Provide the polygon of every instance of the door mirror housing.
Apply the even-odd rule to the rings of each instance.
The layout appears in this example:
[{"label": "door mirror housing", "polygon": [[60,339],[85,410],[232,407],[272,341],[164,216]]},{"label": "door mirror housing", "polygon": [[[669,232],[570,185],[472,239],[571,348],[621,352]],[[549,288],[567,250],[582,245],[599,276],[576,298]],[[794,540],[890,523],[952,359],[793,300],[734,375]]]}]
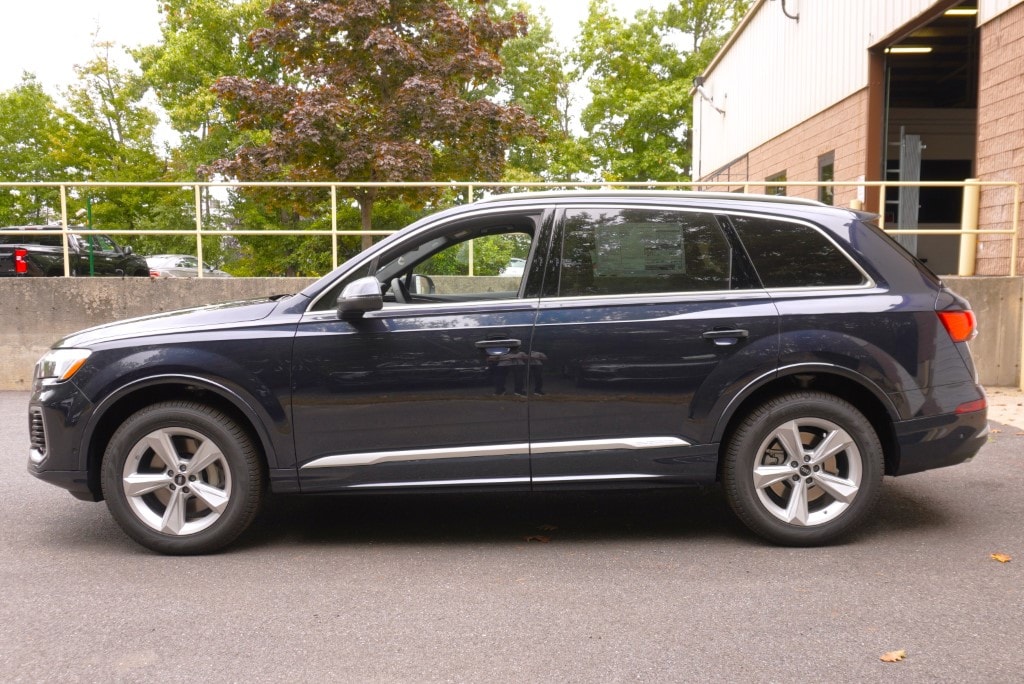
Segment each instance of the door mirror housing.
[{"label": "door mirror housing", "polygon": [[383,308],[383,297],[380,284],[376,277],[370,276],[353,281],[346,286],[337,299],[336,307],[338,319],[351,320],[361,318],[366,312],[379,310]]}]

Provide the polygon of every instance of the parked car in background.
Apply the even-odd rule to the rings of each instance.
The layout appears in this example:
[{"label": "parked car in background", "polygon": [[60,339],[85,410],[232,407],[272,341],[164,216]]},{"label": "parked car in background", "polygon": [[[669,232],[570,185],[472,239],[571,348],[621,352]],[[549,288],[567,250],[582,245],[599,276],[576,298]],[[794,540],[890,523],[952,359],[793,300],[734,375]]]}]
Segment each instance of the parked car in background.
[{"label": "parked car in background", "polygon": [[[199,260],[196,256],[165,254],[145,257],[152,277],[170,278],[187,277],[198,277]],[[233,277],[229,274],[203,263],[203,277]]]},{"label": "parked car in background", "polygon": [[[61,231],[60,225],[14,226],[1,229],[7,231],[19,231],[19,235],[0,235],[0,276],[29,277],[55,277],[65,275],[63,237],[55,234],[39,234],[39,231]],[[141,257],[135,254],[130,246],[120,246],[112,237],[99,233],[89,232],[85,234],[68,233],[69,274],[73,276],[150,276],[148,263]]]},{"label": "parked car in background", "polygon": [[504,268],[500,271],[499,275],[509,277],[521,277],[524,272],[526,264],[526,260],[522,258],[512,257]]},{"label": "parked car in background", "polygon": [[[809,547],[842,539],[869,520],[885,474],[898,476],[960,463],[974,456],[988,438],[987,405],[968,346],[976,325],[970,306],[876,225],[873,215],[792,198],[709,193],[582,192],[499,196],[427,217],[386,238],[295,295],[181,311],[95,327],[59,340],[36,366],[29,408],[29,472],[86,500],[104,500],[123,531],[148,548],[171,554],[210,552],[228,544],[250,525],[268,491],[305,494],[471,490],[538,491],[562,488],[641,488],[720,483],[731,509],[752,531],[776,543]],[[481,238],[529,246],[522,275],[497,292],[490,277],[417,287],[417,276],[466,252],[468,241]]]}]

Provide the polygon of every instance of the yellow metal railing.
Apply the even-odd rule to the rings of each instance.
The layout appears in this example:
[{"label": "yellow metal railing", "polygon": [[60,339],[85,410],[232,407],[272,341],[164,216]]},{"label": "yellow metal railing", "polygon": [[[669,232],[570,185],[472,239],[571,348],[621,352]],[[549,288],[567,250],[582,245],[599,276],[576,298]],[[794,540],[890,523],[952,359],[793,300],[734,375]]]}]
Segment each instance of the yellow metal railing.
[{"label": "yellow metal railing", "polygon": [[[194,192],[195,226],[189,229],[101,229],[107,235],[195,235],[197,260],[203,261],[202,237],[220,235],[312,236],[330,235],[332,243],[332,267],[338,266],[338,236],[384,236],[395,231],[377,230],[338,230],[338,193],[339,189],[404,188],[431,188],[464,191],[466,202],[472,202],[477,190],[585,189],[589,188],[730,190],[741,189],[749,194],[753,188],[779,187],[810,188],[832,187],[837,188],[878,189],[878,204],[882,207],[887,188],[912,187],[961,188],[964,196],[960,229],[890,229],[886,227],[884,208],[879,217],[879,226],[894,235],[959,235],[961,239],[960,275],[973,275],[977,240],[980,235],[1011,235],[1009,275],[1016,276],[1020,237],[1019,229],[1021,193],[1020,183],[1008,181],[984,181],[968,179],[964,181],[923,181],[907,182],[885,181],[819,181],[611,182],[387,182],[372,183],[352,182],[46,182],[23,183],[0,182],[0,188],[57,188],[60,195],[60,230],[41,230],[37,233],[63,235],[65,277],[70,275],[68,234],[88,234],[88,229],[70,227],[68,220],[68,194],[70,189],[143,187],[190,189]],[[331,228],[302,230],[276,229],[259,230],[208,228],[203,226],[202,193],[204,188],[240,188],[245,187],[280,188],[324,188],[330,191]],[[1004,229],[983,229],[978,226],[979,197],[983,188],[1013,188],[1011,226]],[[0,235],[20,234],[19,231],[0,230]],[[196,274],[202,278],[202,268]]]}]

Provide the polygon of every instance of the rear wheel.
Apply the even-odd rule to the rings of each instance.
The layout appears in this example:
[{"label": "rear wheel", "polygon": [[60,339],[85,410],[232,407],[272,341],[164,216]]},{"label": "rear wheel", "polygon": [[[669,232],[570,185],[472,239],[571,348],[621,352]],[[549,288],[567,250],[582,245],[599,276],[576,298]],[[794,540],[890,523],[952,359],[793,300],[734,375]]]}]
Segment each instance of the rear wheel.
[{"label": "rear wheel", "polygon": [[797,546],[810,546],[830,543],[851,532],[866,519],[880,492],[884,469],[882,448],[872,425],[854,406],[835,396],[819,392],[803,391],[782,395],[761,405],[743,419],[728,441],[724,455],[722,478],[729,504],[738,517],[754,532],[776,543]]},{"label": "rear wheel", "polygon": [[265,481],[261,460],[251,438],[230,418],[212,407],[192,402],[166,402],[142,409],[123,423],[113,436],[105,452],[101,476],[104,497],[114,518],[127,534],[147,548],[166,554],[196,554],[216,551],[232,541],[247,528],[255,516],[264,497]]}]

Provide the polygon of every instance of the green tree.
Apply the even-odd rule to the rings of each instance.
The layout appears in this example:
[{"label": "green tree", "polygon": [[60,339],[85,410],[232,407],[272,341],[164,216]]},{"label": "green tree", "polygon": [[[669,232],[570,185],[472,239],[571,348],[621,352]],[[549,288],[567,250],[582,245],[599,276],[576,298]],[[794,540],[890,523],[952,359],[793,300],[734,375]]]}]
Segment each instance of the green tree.
[{"label": "green tree", "polygon": [[581,117],[599,174],[608,180],[665,181],[687,180],[692,159],[689,123],[692,110],[691,91],[693,78],[701,73],[749,4],[749,0],[690,0],[675,2],[664,11],[644,10],[630,20],[616,16],[606,0],[592,0],[574,56],[581,76],[586,76],[592,98]]},{"label": "green tree", "polygon": [[276,64],[264,54],[249,50],[246,37],[255,30],[270,25],[265,13],[271,0],[161,0],[161,42],[132,50],[131,54],[140,64],[145,81],[154,91],[180,141],[172,151],[170,172],[174,177],[187,180],[196,178],[201,167],[223,157],[240,144],[239,133],[212,89],[216,79],[228,75],[272,79],[279,73]]},{"label": "green tree", "polygon": [[[63,178],[63,170],[57,154],[64,136],[59,109],[34,76],[26,73],[19,84],[10,90],[0,93],[0,180],[8,182],[50,182]],[[0,225],[31,224],[47,223],[59,215],[59,192],[55,189],[32,187],[0,190]]]},{"label": "green tree", "polygon": [[[442,0],[413,0],[391,4],[365,0],[294,0],[273,3],[267,13],[273,25],[256,30],[249,39],[254,49],[269,52],[282,64],[283,77],[273,80],[230,75],[217,81],[215,90],[234,115],[237,126],[251,135],[232,157],[213,164],[215,170],[243,179],[337,180],[342,181],[407,181],[461,178],[500,179],[510,139],[536,129],[520,107],[500,105],[486,97],[474,97],[502,71],[498,52],[506,41],[522,33],[525,19],[495,20],[488,12],[486,2],[477,2],[467,17]],[[401,194],[362,188],[351,193],[361,208],[360,226],[370,229],[376,199]],[[430,193],[404,191],[405,196],[422,199]]]},{"label": "green tree", "polygon": [[514,139],[509,151],[505,180],[541,180],[545,181],[568,180],[590,172],[591,166],[586,150],[572,132],[571,107],[571,73],[567,66],[569,56],[553,40],[551,22],[545,15],[531,14],[527,5],[520,3],[514,8],[528,17],[529,30],[526,34],[508,41],[500,53],[505,68],[494,85],[494,93],[521,107],[538,124],[543,137],[524,135]]},{"label": "green tree", "polygon": [[[117,67],[110,58],[111,43],[99,43],[95,58],[85,65],[76,67],[78,81],[64,92],[69,107],[62,117],[67,139],[58,156],[68,175],[91,181],[156,181],[162,178],[166,166],[157,152],[154,136],[158,118],[142,101],[148,87],[140,74]],[[111,228],[147,227],[159,191],[149,188],[92,188],[85,193],[91,200],[95,225]]]}]

